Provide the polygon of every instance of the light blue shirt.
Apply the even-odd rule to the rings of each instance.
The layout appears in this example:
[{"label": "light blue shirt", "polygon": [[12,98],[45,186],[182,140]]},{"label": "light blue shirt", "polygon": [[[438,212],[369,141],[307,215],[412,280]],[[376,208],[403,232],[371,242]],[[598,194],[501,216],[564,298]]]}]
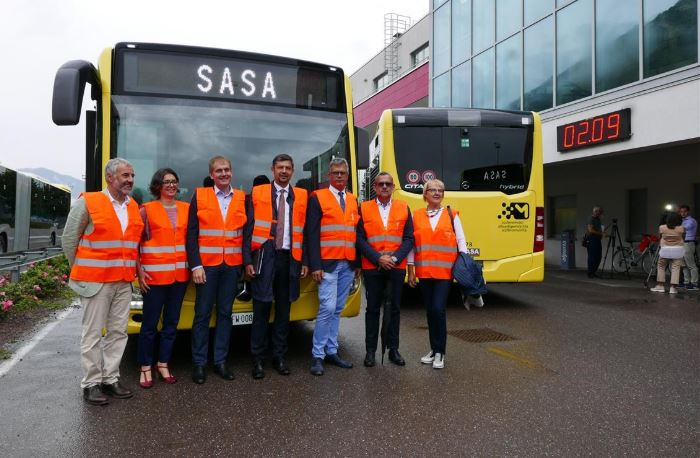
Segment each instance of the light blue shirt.
[{"label": "light blue shirt", "polygon": [[697,221],[691,216],[689,215],[682,219],[682,225],[685,229],[685,241],[695,241],[696,236],[697,232]]},{"label": "light blue shirt", "polygon": [[232,199],[233,193],[233,188],[229,185],[229,189],[225,192],[221,191],[218,187],[214,187],[216,196],[219,204],[223,220],[226,221],[226,217],[228,209]]}]

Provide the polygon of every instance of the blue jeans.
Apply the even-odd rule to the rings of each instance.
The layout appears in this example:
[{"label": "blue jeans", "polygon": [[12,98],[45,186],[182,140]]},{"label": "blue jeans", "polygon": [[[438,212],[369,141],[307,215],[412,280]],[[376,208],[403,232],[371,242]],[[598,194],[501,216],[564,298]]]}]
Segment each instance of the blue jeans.
[{"label": "blue jeans", "polygon": [[206,283],[196,286],[196,296],[192,329],[192,357],[194,366],[204,366],[207,362],[209,334],[209,324],[213,308],[216,302],[216,322],[214,348],[214,364],[220,364],[226,361],[229,348],[232,323],[232,307],[237,291],[241,270],[241,266],[229,266],[225,264],[215,266],[205,266]]},{"label": "blue jeans", "polygon": [[426,310],[431,350],[435,353],[445,354],[447,333],[446,328],[446,310],[447,302],[452,282],[451,280],[426,279],[420,279],[419,283]]},{"label": "blue jeans", "polygon": [[338,354],[338,335],[340,316],[345,305],[354,276],[354,272],[350,265],[347,261],[339,261],[332,272],[324,272],[323,278],[318,287],[319,299],[319,309],[314,330],[312,354],[314,358],[323,358],[327,355]]},{"label": "blue jeans", "polygon": [[154,355],[155,339],[157,331],[157,325],[162,313],[162,325],[159,342],[158,361],[167,363],[170,359],[176,335],[182,302],[189,282],[175,282],[168,285],[151,285],[149,291],[143,294],[143,310],[141,328],[138,341],[138,364],[145,366],[154,364]]}]

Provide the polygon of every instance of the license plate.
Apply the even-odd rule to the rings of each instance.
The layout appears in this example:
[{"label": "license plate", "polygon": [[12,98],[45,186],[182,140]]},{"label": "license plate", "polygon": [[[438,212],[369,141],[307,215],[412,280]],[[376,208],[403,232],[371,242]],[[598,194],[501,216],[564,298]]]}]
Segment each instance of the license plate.
[{"label": "license plate", "polygon": [[232,326],[243,325],[248,325],[252,324],[253,320],[253,312],[243,312],[239,313],[232,313]]}]

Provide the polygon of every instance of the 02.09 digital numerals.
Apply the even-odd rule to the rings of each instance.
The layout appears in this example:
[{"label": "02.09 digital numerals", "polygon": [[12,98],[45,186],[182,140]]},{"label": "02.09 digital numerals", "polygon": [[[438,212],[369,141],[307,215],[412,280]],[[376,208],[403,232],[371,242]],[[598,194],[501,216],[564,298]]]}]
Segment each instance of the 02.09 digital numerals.
[{"label": "02.09 digital numerals", "polygon": [[563,148],[568,149],[586,145],[618,139],[620,136],[620,113],[613,113],[607,116],[594,118],[565,126],[563,134]]}]

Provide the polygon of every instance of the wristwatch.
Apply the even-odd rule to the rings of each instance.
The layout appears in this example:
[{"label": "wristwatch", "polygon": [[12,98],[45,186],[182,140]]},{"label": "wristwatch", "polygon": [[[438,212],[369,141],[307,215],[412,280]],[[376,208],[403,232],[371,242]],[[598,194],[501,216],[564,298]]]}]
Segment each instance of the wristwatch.
[{"label": "wristwatch", "polygon": [[392,262],[396,263],[398,262],[398,258],[395,256],[391,256],[391,258]]}]

